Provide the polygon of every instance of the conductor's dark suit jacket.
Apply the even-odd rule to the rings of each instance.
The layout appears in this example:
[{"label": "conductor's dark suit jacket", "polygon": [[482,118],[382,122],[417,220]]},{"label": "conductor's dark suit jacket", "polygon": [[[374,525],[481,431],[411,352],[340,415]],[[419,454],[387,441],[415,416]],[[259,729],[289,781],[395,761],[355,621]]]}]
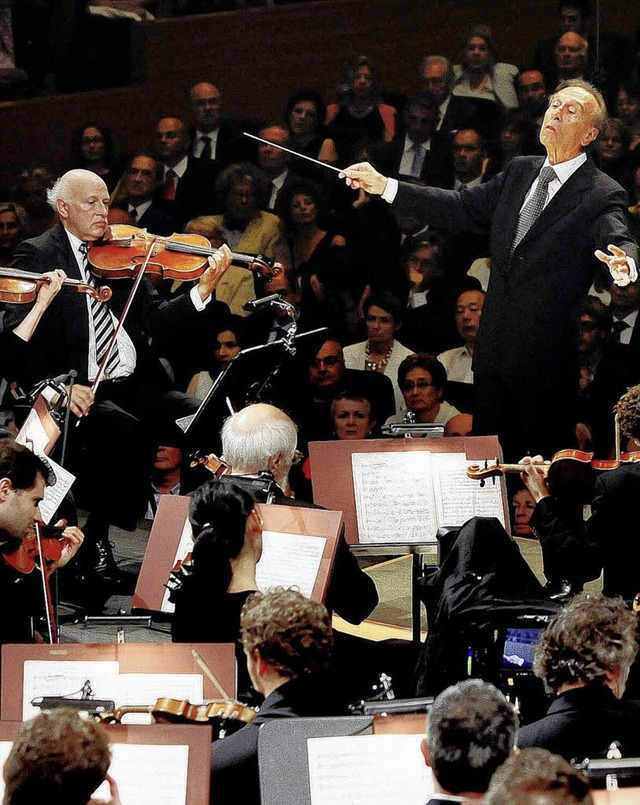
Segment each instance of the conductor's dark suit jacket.
[{"label": "conductor's dark suit jacket", "polygon": [[638,249],[629,232],[625,215],[627,195],[617,183],[598,170],[589,159],[563,184],[511,255],[519,213],[525,198],[544,161],[542,157],[523,157],[514,159],[507,169],[481,186],[459,192],[400,183],[394,206],[402,215],[412,208],[426,223],[456,233],[488,231],[490,236],[491,273],[474,358],[474,369],[478,394],[481,433],[499,433],[497,416],[507,394],[521,406],[520,428],[532,428],[533,439],[553,418],[570,416],[577,387],[576,311],[591,284],[593,271],[598,262],[593,251],[617,244],[637,261]]}]

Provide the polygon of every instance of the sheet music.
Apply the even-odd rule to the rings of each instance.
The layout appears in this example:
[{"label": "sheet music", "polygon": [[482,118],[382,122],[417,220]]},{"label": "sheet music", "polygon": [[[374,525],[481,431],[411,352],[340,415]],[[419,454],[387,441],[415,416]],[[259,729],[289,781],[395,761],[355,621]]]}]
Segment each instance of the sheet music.
[{"label": "sheet music", "polygon": [[[180,539],[176,551],[172,566],[173,568],[178,561],[183,561],[188,554],[193,550],[194,543],[192,529],[188,516],[185,521]],[[175,604],[169,600],[170,589],[165,588],[161,608],[161,612],[173,613],[175,610]]]},{"label": "sheet music", "polygon": [[76,477],[71,473],[49,457],[46,460],[53,470],[56,477],[56,484],[45,486],[44,497],[39,506],[44,523],[49,523],[58,509],[67,493],[75,481]]},{"label": "sheet music", "polygon": [[307,744],[311,805],[418,805],[423,805],[434,789],[430,768],[426,766],[420,748],[420,743],[424,735],[374,735],[308,739]]},{"label": "sheet music", "polygon": [[281,586],[285,587],[296,586],[304,596],[310,598],[316,581],[326,541],[326,537],[314,536],[307,536],[277,532],[262,531],[263,551],[256,570],[257,587],[263,592],[272,587]]},{"label": "sheet music", "polygon": [[49,661],[25,660],[23,672],[23,720],[31,718],[40,713],[40,708],[31,705],[32,699],[44,696],[69,696],[80,699],[80,692],[86,681],[90,680],[94,698],[114,699],[114,692],[118,686],[119,663],[111,661],[77,661],[55,660]]},{"label": "sheet music", "polygon": [[[188,753],[189,747],[185,745],[160,745],[112,744],[112,761],[109,772],[116,780],[123,805],[158,805],[159,800],[164,805],[185,805],[187,792]],[[92,796],[99,802],[108,802],[110,798],[109,784],[105,781]],[[5,741],[0,743],[0,765],[4,764],[13,743]],[[0,774],[0,800],[4,794],[4,782]],[[160,799],[158,792],[163,792]]]},{"label": "sheet music", "polygon": [[440,526],[459,526],[474,516],[497,517],[505,527],[501,485],[488,482],[482,487],[479,481],[471,479],[466,475],[467,466],[477,462],[468,461],[464,453],[432,453],[432,474],[438,522]]},{"label": "sheet music", "polygon": [[[193,703],[200,703],[204,700],[203,681],[203,674],[149,674],[134,673],[120,675],[117,682],[117,689],[113,697],[116,702],[116,707],[131,705],[154,705],[159,698],[186,699]],[[127,724],[153,724],[151,713],[130,713],[123,716],[122,723]]]},{"label": "sheet music", "polygon": [[[173,745],[113,744],[112,749],[112,762],[108,772],[117,782],[120,798],[123,805],[169,805],[185,805],[187,796],[187,780],[189,747],[185,745]],[[109,784],[105,781],[92,797],[100,802],[107,802],[110,798]]]},{"label": "sheet music", "polygon": [[406,451],[393,453],[352,453],[352,472],[360,543],[422,543],[435,540],[438,525],[431,476],[431,454],[427,451]]}]

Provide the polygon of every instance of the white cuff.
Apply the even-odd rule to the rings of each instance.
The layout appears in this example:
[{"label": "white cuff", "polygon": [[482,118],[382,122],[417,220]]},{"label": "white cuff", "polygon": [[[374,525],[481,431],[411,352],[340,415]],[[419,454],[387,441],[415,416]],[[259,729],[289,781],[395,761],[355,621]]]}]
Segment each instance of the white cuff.
[{"label": "white cuff", "polygon": [[202,312],[209,303],[211,299],[211,295],[208,296],[206,300],[203,301],[199,293],[197,284],[190,290],[190,297],[194,306],[198,312]]},{"label": "white cuff", "polygon": [[388,178],[387,183],[385,189],[382,194],[382,198],[389,203],[391,203],[394,201],[398,191],[398,180],[393,178]]}]

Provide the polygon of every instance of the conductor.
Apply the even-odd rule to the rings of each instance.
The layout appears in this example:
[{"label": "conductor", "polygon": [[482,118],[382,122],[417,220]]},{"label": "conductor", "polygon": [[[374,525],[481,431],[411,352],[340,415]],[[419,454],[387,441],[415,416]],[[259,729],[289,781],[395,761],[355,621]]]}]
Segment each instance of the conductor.
[{"label": "conductor", "polygon": [[626,284],[637,279],[638,248],[630,235],[625,216],[627,194],[617,183],[596,168],[586,152],[606,126],[607,112],[602,95],[586,81],[574,80],[561,83],[549,101],[539,137],[547,152],[547,157],[519,157],[489,182],[460,192],[408,184],[382,176],[368,163],[357,163],[341,172],[350,187],[383,196],[401,215],[411,209],[430,225],[456,233],[490,231],[491,273],[474,359],[474,374],[477,398],[474,432],[478,434],[498,434],[506,457],[514,459],[531,452],[546,455],[575,443],[575,403],[578,392],[576,310],[590,287],[598,259],[607,264],[616,284]]}]

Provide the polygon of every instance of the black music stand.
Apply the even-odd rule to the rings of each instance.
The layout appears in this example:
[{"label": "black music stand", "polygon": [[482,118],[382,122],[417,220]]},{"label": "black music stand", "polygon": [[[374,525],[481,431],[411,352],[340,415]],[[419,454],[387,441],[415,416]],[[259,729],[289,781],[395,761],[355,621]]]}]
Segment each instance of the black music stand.
[{"label": "black music stand", "polygon": [[267,344],[244,349],[234,357],[227,367],[216,379],[212,387],[194,415],[178,420],[177,424],[184,430],[189,446],[215,451],[219,450],[219,434],[223,421],[233,411],[237,411],[252,403],[263,402],[272,404],[288,413],[294,413],[299,391],[306,383],[309,365],[321,347],[329,329],[323,327],[294,336],[290,344],[283,338]]}]

